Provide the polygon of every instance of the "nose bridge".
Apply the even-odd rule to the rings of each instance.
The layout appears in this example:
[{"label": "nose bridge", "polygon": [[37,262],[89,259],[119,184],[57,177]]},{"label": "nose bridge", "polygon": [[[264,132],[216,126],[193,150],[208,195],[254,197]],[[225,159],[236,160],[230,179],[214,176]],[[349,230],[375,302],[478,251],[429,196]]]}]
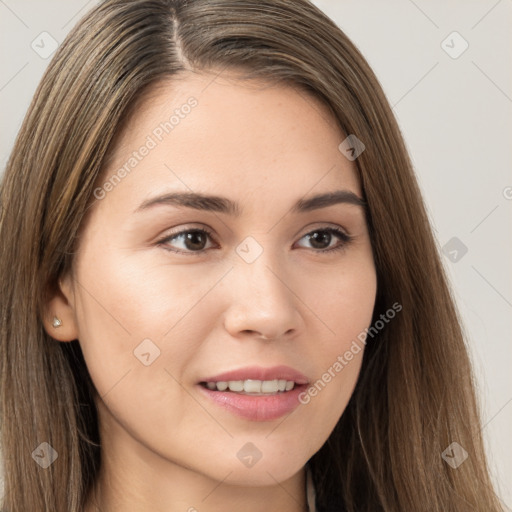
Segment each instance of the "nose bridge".
[{"label": "nose bridge", "polygon": [[234,260],[234,268],[231,274],[230,302],[226,319],[226,328],[234,332],[247,331],[256,331],[265,336],[274,338],[283,335],[290,330],[297,329],[299,322],[299,314],[291,283],[287,283],[288,273],[282,271],[283,266],[278,255],[258,242],[253,237],[247,237],[236,249],[238,255]]},{"label": "nose bridge", "polygon": [[257,301],[263,300],[264,303],[269,304],[272,302],[280,303],[292,300],[289,296],[289,289],[283,284],[283,280],[279,258],[276,253],[267,247],[265,248],[253,239],[242,242],[237,248],[237,252],[239,256],[238,261],[236,261],[234,272],[239,275],[241,280],[242,292],[245,290],[249,295],[249,299],[253,295]]}]

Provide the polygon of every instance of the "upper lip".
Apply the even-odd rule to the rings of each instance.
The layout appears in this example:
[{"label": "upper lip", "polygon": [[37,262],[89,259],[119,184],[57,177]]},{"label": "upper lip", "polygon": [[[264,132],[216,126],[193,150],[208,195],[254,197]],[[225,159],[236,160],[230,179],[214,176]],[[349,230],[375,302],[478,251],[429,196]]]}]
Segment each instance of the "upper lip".
[{"label": "upper lip", "polygon": [[256,380],[266,381],[273,380],[281,380],[294,381],[297,385],[306,384],[309,382],[307,377],[300,372],[288,366],[280,365],[281,366],[267,367],[268,368],[255,366],[241,368],[225,372],[202,379],[201,382],[210,382]]}]

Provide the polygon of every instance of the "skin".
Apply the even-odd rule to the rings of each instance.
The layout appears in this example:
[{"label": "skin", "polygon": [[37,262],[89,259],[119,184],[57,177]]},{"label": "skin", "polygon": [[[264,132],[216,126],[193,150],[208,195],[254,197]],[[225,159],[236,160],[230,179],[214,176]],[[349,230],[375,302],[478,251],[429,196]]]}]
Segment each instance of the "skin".
[{"label": "skin", "polygon": [[[355,166],[337,148],[344,136],[322,103],[292,88],[244,82],[232,76],[201,73],[153,89],[137,107],[117,141],[116,150],[99,184],[110,178],[145,141],[155,128],[193,95],[199,102],[125,178],[93,205],[84,224],[72,272],[60,279],[60,287],[48,303],[47,332],[62,343],[78,338],[96,390],[104,464],[85,511],[187,511],[297,512],[305,510],[305,464],[327,439],[344,410],[353,391],[361,367],[362,350],[306,405],[301,405],[285,418],[259,422],[243,419],[218,406],[201,393],[197,385],[201,378],[250,365],[267,367],[282,364],[293,367],[315,382],[350,346],[359,333],[370,325],[376,294],[375,268],[363,208],[352,204],[338,204],[308,212],[292,213],[290,208],[298,199],[343,188],[363,197]],[[212,193],[239,202],[242,212],[239,217],[166,204],[133,213],[145,200],[170,191]],[[322,253],[321,249],[344,244],[335,234],[316,247],[305,234],[336,226],[354,238],[340,250]],[[213,237],[198,240],[205,247],[199,254],[180,237],[159,245],[161,238],[192,228],[207,228]],[[157,346],[161,355],[146,367],[133,353],[145,338]],[[248,236],[255,238],[263,252],[250,264],[235,249]],[[248,469],[236,454],[249,441],[261,452],[261,459]],[[64,322],[57,330],[49,323],[55,314]]]}]

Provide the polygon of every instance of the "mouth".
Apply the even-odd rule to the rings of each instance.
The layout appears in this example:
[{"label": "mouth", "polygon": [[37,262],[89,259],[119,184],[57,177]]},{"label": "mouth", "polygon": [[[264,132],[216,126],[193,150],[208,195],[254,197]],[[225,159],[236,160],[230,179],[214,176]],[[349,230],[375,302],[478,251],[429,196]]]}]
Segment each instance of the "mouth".
[{"label": "mouth", "polygon": [[198,382],[198,386],[204,396],[219,407],[239,417],[253,421],[271,421],[290,413],[300,405],[299,394],[306,389],[309,381],[303,374],[287,366],[279,366],[271,368],[251,367],[223,373],[218,375],[205,378]]}]

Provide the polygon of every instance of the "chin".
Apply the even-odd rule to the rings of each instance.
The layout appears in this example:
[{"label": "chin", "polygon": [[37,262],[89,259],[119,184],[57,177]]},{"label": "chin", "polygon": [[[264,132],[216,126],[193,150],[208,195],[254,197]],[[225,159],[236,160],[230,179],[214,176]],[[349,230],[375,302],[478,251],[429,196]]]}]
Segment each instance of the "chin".
[{"label": "chin", "polygon": [[[306,455],[299,458],[291,458],[287,453],[277,455],[270,455],[266,457],[262,455],[260,459],[251,461],[241,462],[238,458],[225,460],[214,468],[214,479],[223,481],[227,484],[241,486],[273,486],[277,483],[284,482],[291,478],[304,467],[308,459]],[[218,467],[222,467],[221,471]]]},{"label": "chin", "polygon": [[[258,469],[255,467],[248,469],[235,468],[232,472],[223,482],[230,485],[248,487],[274,486],[278,483],[286,482],[305,466],[291,468],[284,463],[280,466],[275,465],[269,466],[262,466]],[[222,479],[225,475],[219,479]]]}]

